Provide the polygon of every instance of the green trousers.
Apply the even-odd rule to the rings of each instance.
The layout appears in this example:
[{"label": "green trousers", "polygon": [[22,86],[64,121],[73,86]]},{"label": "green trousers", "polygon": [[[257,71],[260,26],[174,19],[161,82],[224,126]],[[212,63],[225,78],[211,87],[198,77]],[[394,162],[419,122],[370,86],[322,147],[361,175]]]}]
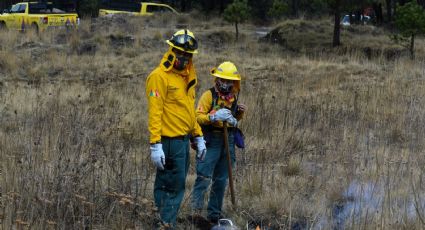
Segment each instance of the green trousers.
[{"label": "green trousers", "polygon": [[[222,217],[222,205],[228,178],[228,169],[227,154],[225,150],[224,139],[223,132],[213,132],[208,135],[207,152],[205,159],[202,161],[198,161],[196,166],[197,176],[194,186],[192,197],[192,208],[199,210],[203,209],[205,196],[209,188],[209,198],[207,210],[208,219],[215,222]],[[229,142],[229,150],[231,155],[232,165],[233,166],[235,162],[235,150],[234,137],[232,132],[229,132],[228,140]]]},{"label": "green trousers", "polygon": [[165,169],[161,170],[157,169],[154,187],[154,195],[155,203],[159,211],[162,222],[175,226],[177,216],[185,191],[185,183],[189,165],[189,136],[184,136],[186,137],[172,138],[162,137],[161,141],[163,146],[163,150],[165,155]]}]

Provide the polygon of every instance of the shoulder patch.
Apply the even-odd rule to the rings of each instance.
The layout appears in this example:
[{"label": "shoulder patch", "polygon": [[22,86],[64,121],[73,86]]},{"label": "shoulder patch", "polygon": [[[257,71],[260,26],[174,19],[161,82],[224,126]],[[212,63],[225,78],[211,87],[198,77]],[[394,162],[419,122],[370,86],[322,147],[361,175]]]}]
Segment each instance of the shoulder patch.
[{"label": "shoulder patch", "polygon": [[160,95],[159,92],[156,88],[155,90],[150,90],[149,96],[152,97],[158,97],[159,99]]}]

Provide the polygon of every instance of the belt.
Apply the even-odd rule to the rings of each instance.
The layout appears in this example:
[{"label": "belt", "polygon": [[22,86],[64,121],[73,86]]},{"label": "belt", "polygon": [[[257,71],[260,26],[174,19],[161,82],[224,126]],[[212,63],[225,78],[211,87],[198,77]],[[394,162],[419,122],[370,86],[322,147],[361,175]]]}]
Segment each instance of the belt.
[{"label": "belt", "polygon": [[161,139],[168,140],[187,140],[189,139],[189,135],[182,135],[184,136],[180,136],[172,137],[162,136]]}]

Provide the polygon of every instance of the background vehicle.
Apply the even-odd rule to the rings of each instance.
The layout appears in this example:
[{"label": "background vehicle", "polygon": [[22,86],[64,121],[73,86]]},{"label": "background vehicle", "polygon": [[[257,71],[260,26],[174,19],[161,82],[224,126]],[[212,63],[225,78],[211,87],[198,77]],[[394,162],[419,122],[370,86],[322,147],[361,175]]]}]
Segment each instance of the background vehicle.
[{"label": "background vehicle", "polygon": [[179,14],[175,9],[170,6],[165,4],[145,2],[123,2],[103,1],[99,11],[99,16],[112,16],[116,14],[128,14],[138,16],[145,16],[152,15],[156,13],[170,13]]},{"label": "background vehicle", "polygon": [[[351,20],[353,20],[353,22],[350,22],[350,14],[349,16],[348,14],[344,16],[341,21],[341,25],[345,26],[349,26],[355,22],[356,20],[356,15],[352,14]],[[360,15],[359,23],[362,24],[366,24],[370,23],[371,19],[371,17],[366,15]]]},{"label": "background vehicle", "polygon": [[0,28],[4,28],[16,30],[20,30],[24,31],[30,29],[37,31],[42,31],[49,28],[60,27],[75,27],[79,25],[79,19],[76,13],[66,13],[66,12],[53,7],[52,3],[42,2],[24,2],[13,5],[10,9],[4,11],[0,16]]}]

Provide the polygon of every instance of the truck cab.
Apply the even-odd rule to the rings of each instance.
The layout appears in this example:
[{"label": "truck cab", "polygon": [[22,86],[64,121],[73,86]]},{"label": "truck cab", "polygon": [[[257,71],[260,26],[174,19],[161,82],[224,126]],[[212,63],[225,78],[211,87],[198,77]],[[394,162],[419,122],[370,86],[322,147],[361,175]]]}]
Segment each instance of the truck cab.
[{"label": "truck cab", "polygon": [[4,12],[3,15],[0,16],[0,25],[1,23],[5,24],[2,26],[9,28],[17,28],[19,27],[19,23],[18,19],[23,16],[24,16],[27,10],[27,4],[20,3],[18,4],[12,5],[10,9]]},{"label": "truck cab", "polygon": [[99,12],[99,16],[112,16],[118,14],[124,14],[138,16],[148,16],[160,13],[166,13],[179,14],[175,9],[170,6],[166,4],[154,3],[149,2],[127,3],[108,2],[101,5]]},{"label": "truck cab", "polygon": [[33,29],[37,31],[57,27],[75,27],[79,25],[79,19],[76,13],[67,13],[63,11],[53,7],[53,3],[39,2],[22,2],[11,6],[8,10],[4,11],[0,16],[0,28],[5,29],[19,30],[23,31],[29,29]]}]

